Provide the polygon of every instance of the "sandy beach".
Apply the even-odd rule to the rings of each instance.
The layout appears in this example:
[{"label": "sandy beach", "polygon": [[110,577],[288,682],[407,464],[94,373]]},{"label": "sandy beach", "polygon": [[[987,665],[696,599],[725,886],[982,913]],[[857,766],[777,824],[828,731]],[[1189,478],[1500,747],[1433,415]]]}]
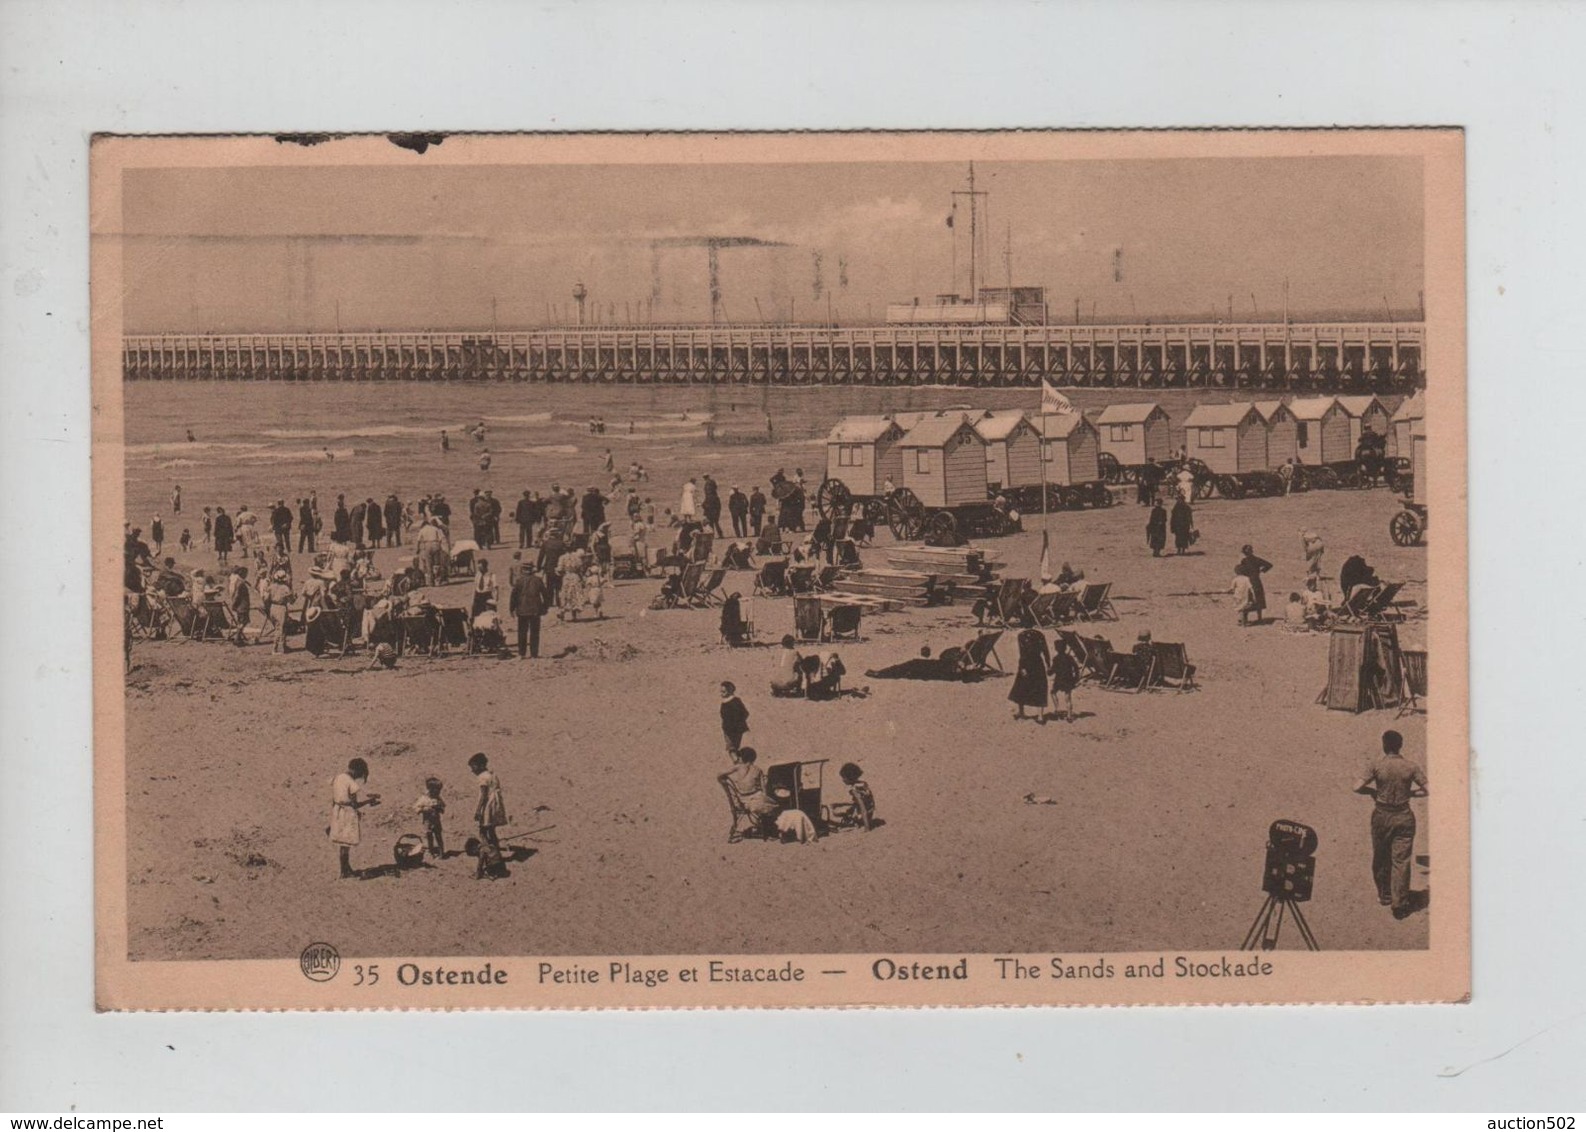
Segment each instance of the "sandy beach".
[{"label": "sandy beach", "polygon": [[[1424,604],[1426,551],[1393,547],[1386,529],[1398,503],[1385,489],[1198,504],[1195,553],[1153,560],[1144,542],[1145,511],[1121,488],[1117,507],[1052,516],[1054,555],[1113,585],[1120,620],[1101,630],[1123,648],[1141,632],[1186,644],[1201,690],[1131,695],[1081,687],[1076,724],[1014,722],[1005,675],[969,685],[866,680],[863,671],[974,636],[968,604],[866,616],[862,642],[838,646],[859,695],[824,704],[768,696],[773,643],[792,627],[792,599],[752,599],[759,647],[731,650],[719,643],[715,610],[647,610],[660,581],[617,582],[598,621],[547,622],[542,660],[405,657],[395,671],[372,671],[362,653],[339,659],[220,644],[138,642],[127,686],[129,948],[134,959],[291,957],[313,938],[334,939],[344,956],[914,951],[1039,952],[1235,948],[1258,910],[1265,829],[1280,816],[1312,824],[1322,839],[1310,924],[1327,950],[1425,947],[1427,916],[1396,921],[1377,903],[1370,873],[1369,801],[1350,792],[1384,727],[1403,731],[1409,756],[1424,760],[1425,716],[1330,712],[1313,702],[1326,679],[1327,636],[1237,626],[1227,589],[1242,543],[1275,564],[1265,583],[1273,607],[1304,578],[1298,531],[1313,526],[1327,540],[1326,572],[1357,552]],[[750,489],[780,466],[821,479],[826,431],[844,413],[962,404],[1035,407],[1031,390],[150,385],[127,386],[127,519],[145,528],[159,511],[179,566],[214,565],[211,552],[176,553],[175,538],[208,505],[263,507],[316,490],[326,515],[336,499],[442,491],[458,507],[478,485],[511,502],[526,488],[603,484],[603,452],[651,470],[642,492],[667,508],[691,474]],[[804,844],[729,843],[716,687],[737,682],[762,764],[821,757],[831,795],[844,760],[862,764],[885,825]],[[461,848],[476,797],[465,760],[484,750],[503,783],[514,833],[532,853],[500,881],[475,882],[470,857],[342,882],[326,833],[329,779],[354,755],[366,758],[383,805],[367,811],[355,866],[389,865],[393,841],[420,828],[412,806],[429,774],[445,780],[448,842]],[[1023,534],[981,543],[1011,577],[1037,573],[1040,518],[1031,516]],[[1076,391],[1082,409],[1111,400],[1156,399],[1181,423],[1191,395]],[[494,463],[481,475],[476,444],[454,431],[452,453],[440,452],[438,432],[484,419]],[[1415,884],[1431,884],[1423,813]],[[892,537],[883,530],[865,560],[881,567]],[[440,604],[466,604],[466,584],[438,589]],[[183,514],[169,513],[171,484],[183,485]],[[1017,651],[1010,632],[998,652],[1010,670]],[[511,549],[496,550],[491,564],[504,579]],[[1413,618],[1399,633],[1418,644],[1423,625]],[[728,585],[749,596],[751,574],[738,573]],[[607,435],[589,436],[586,419],[600,415]]]}]

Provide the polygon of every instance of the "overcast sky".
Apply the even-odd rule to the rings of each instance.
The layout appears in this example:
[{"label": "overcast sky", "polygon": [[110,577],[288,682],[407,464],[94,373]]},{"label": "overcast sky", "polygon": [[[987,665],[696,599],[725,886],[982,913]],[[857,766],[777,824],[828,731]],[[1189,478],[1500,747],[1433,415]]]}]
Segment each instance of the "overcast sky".
[{"label": "overcast sky", "polygon": [[[328,330],[344,329],[489,327],[493,296],[501,327],[571,318],[571,289],[582,281],[601,320],[708,321],[711,309],[704,238],[739,240],[719,250],[722,319],[797,319],[882,320],[885,304],[968,289],[969,206],[961,200],[951,229],[952,191],[966,189],[963,163],[686,166],[458,166],[135,170],[126,175],[124,198],[127,332]],[[977,187],[989,191],[982,217],[982,284],[1005,285],[1009,247],[1014,284],[1047,286],[1053,320],[1090,319],[1206,317],[1232,303],[1234,318],[1280,317],[1286,276],[1294,315],[1415,313],[1423,276],[1422,168],[1419,158],[1331,157],[999,163],[976,165]]]}]

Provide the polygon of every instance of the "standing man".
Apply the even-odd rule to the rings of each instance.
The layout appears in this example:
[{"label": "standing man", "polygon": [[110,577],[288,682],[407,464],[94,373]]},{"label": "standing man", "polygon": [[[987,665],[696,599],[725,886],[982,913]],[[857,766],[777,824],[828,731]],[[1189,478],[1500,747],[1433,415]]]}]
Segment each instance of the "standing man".
[{"label": "standing man", "polygon": [[703,491],[703,512],[706,523],[718,539],[724,536],[720,523],[722,504],[718,486],[713,477],[707,474],[704,478]]},{"label": "standing man", "polygon": [[403,506],[396,493],[390,493],[384,503],[384,512],[386,545],[400,547],[402,543],[402,532]]},{"label": "standing man", "polygon": [[483,491],[487,517],[486,534],[488,540],[487,547],[493,549],[500,541],[500,519],[502,512],[502,504],[493,496],[493,489],[487,488]]},{"label": "standing man", "polygon": [[298,498],[298,536],[297,549],[299,553],[307,552],[312,554],[316,551],[315,528],[315,517],[307,498]]},{"label": "standing man", "polygon": [[605,522],[605,506],[607,501],[597,486],[591,485],[582,497],[580,509],[585,535],[592,536]]},{"label": "standing man", "polygon": [[520,572],[509,599],[509,610],[517,619],[517,645],[519,658],[529,657],[539,658],[539,650],[541,619],[551,605],[551,596],[537,565],[527,563]]},{"label": "standing man", "polygon": [[382,545],[385,537],[384,518],[384,513],[382,505],[369,496],[366,500],[366,522],[370,546],[376,548]]},{"label": "standing man", "polygon": [[519,549],[526,549],[532,546],[532,539],[534,520],[534,507],[529,490],[524,490],[520,499],[515,506],[514,519],[519,531]]},{"label": "standing man", "polygon": [[1395,919],[1403,919],[1413,911],[1410,885],[1412,856],[1417,825],[1409,799],[1427,796],[1427,780],[1422,767],[1401,755],[1403,739],[1399,732],[1389,729],[1382,734],[1382,755],[1369,763],[1355,791],[1375,799],[1370,825],[1373,854],[1372,870],[1380,905],[1391,905]]},{"label": "standing man", "polygon": [[291,509],[286,506],[283,499],[278,499],[271,510],[271,525],[276,548],[282,555],[291,554],[291,536],[292,514]]},{"label": "standing man", "polygon": [[182,490],[180,484],[174,484],[171,493],[171,508],[174,515],[179,515],[181,512]]},{"label": "standing man", "polygon": [[753,535],[758,537],[761,533],[767,500],[760,487],[756,485],[752,489],[749,499],[749,511],[750,525]]},{"label": "standing man", "polygon": [[749,500],[747,496],[742,493],[741,488],[735,485],[728,498],[727,504],[732,524],[734,536],[738,538],[748,537],[748,522]]}]

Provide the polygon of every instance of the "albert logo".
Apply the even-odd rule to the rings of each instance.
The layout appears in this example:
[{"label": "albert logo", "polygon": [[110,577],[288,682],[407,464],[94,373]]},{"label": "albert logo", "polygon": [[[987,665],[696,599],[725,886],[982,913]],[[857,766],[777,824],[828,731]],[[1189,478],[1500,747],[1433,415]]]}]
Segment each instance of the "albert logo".
[{"label": "albert logo", "polygon": [[336,948],[327,943],[315,942],[305,947],[300,956],[300,967],[306,978],[318,982],[325,982],[335,978],[340,966],[340,956]]}]

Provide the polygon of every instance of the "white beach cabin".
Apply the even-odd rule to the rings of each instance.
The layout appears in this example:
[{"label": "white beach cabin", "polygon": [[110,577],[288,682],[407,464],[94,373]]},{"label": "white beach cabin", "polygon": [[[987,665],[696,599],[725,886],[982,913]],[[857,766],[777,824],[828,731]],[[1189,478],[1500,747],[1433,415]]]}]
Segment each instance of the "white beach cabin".
[{"label": "white beach cabin", "polygon": [[1144,465],[1153,460],[1166,460],[1172,455],[1170,421],[1167,413],[1157,403],[1121,403],[1107,406],[1096,420],[1100,441],[1100,450],[1115,457],[1119,464],[1126,467]]},{"label": "white beach cabin", "polygon": [[1350,418],[1338,404],[1335,397],[1297,398],[1288,405],[1297,422],[1297,456],[1301,463],[1311,466],[1354,459],[1354,444],[1351,434]]},{"label": "white beach cabin", "polygon": [[988,498],[985,444],[963,414],[955,413],[923,419],[907,431],[899,443],[903,456],[902,486],[910,489],[925,506],[935,508],[985,502]]},{"label": "white beach cabin", "polygon": [[1202,404],[1196,406],[1184,421],[1188,457],[1201,460],[1213,472],[1225,475],[1259,471],[1267,469],[1267,429],[1263,418],[1252,403]]},{"label": "white beach cabin", "polygon": [[989,488],[1001,489],[1037,486],[1041,483],[1041,436],[1021,409],[987,410],[973,421],[973,427],[986,446],[986,474]]},{"label": "white beach cabin", "polygon": [[1045,429],[1044,454],[1046,462],[1046,480],[1049,484],[1068,485],[1097,482],[1101,479],[1098,461],[1099,447],[1099,434],[1095,425],[1080,412],[1032,418],[1037,430]]},{"label": "white beach cabin", "polygon": [[882,495],[882,483],[889,478],[895,486],[902,483],[903,455],[898,445],[904,434],[903,428],[890,418],[878,416],[853,416],[840,419],[827,438],[827,478],[841,480],[853,495],[865,497]]},{"label": "white beach cabin", "polygon": [[1270,469],[1276,469],[1298,454],[1298,432],[1297,421],[1290,408],[1281,401],[1262,401],[1254,403],[1255,410],[1261,415],[1266,429],[1266,466]]},{"label": "white beach cabin", "polygon": [[1388,442],[1388,456],[1413,458],[1412,441],[1415,432],[1425,423],[1425,403],[1424,392],[1419,391],[1403,402],[1392,416]]},{"label": "white beach cabin", "polygon": [[1340,396],[1336,398],[1341,409],[1347,414],[1350,424],[1350,458],[1353,458],[1354,451],[1363,433],[1368,430],[1386,440],[1390,431],[1391,418],[1386,408],[1377,397],[1370,395]]}]

